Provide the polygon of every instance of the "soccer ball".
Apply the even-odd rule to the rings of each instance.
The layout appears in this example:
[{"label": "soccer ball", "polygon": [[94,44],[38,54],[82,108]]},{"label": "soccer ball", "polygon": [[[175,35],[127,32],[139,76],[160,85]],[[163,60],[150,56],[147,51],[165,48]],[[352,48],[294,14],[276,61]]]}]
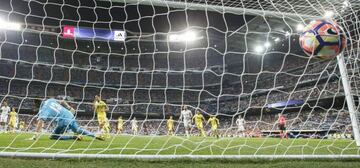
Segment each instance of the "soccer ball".
[{"label": "soccer ball", "polygon": [[308,56],[316,58],[325,59],[330,59],[334,58],[343,51],[346,45],[346,37],[339,25],[335,22],[327,20],[316,20],[311,22],[305,27],[300,35],[300,40],[299,38],[300,45],[303,50]]}]

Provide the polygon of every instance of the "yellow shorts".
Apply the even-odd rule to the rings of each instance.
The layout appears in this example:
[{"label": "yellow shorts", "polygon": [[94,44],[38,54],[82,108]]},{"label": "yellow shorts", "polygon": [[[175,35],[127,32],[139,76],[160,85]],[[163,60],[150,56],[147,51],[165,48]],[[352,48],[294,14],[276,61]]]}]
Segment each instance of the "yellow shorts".
[{"label": "yellow shorts", "polygon": [[123,129],[123,127],[117,127],[117,129],[122,131]]},{"label": "yellow shorts", "polygon": [[172,131],[173,129],[173,127],[168,127],[168,131]]},{"label": "yellow shorts", "polygon": [[212,126],[211,129],[213,131],[217,130],[217,126]]},{"label": "yellow shorts", "polygon": [[97,118],[98,120],[99,125],[104,125],[108,122],[107,121],[106,117],[99,117]]},{"label": "yellow shorts", "polygon": [[197,124],[196,123],[196,127],[199,129],[203,129],[203,124],[201,123]]},{"label": "yellow shorts", "polygon": [[16,123],[16,121],[14,120],[10,120],[9,122],[9,126],[14,127],[15,127]]}]

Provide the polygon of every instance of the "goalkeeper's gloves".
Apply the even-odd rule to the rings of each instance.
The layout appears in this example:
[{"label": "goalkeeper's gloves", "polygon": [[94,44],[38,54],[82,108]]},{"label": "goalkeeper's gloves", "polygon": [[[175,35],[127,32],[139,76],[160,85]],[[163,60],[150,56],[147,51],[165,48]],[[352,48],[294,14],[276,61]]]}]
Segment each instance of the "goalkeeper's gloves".
[{"label": "goalkeeper's gloves", "polygon": [[71,107],[70,110],[74,115],[75,113],[75,112],[74,108]]}]

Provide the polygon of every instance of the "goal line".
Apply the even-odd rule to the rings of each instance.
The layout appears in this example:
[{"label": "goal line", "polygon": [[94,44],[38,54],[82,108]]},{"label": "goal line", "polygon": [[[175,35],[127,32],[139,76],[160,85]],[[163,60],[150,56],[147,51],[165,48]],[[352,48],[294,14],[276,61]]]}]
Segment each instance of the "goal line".
[{"label": "goal line", "polygon": [[67,159],[72,158],[84,159],[88,158],[91,159],[134,159],[155,160],[159,159],[164,160],[164,159],[168,160],[177,159],[200,159],[198,160],[207,159],[237,159],[235,160],[242,159],[271,159],[269,160],[276,159],[360,159],[360,155],[134,155],[112,154],[100,154],[102,155],[94,154],[75,154],[53,153],[30,153],[8,152],[1,152],[0,157],[5,157],[28,158],[37,158],[60,159]]}]

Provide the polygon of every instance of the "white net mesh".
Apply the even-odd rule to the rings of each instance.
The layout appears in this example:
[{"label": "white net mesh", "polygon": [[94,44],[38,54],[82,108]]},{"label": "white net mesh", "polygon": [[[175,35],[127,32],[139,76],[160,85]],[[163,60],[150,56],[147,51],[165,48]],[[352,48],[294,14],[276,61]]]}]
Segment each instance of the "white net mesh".
[{"label": "white net mesh", "polygon": [[[33,153],[80,154],[95,154],[102,157],[111,154],[135,156],[148,155],[161,157],[182,155],[243,156],[277,155],[316,156],[324,155],[335,156],[342,155],[347,156],[360,155],[353,137],[353,131],[337,61],[310,59],[301,49],[298,41],[300,29],[312,18],[333,17],[346,32],[348,40],[344,55],[356,111],[358,111],[359,53],[359,14],[360,4],[354,0],[293,0],[279,1],[271,0],[257,1],[218,0],[212,1],[122,1],[42,0],[2,0],[0,4],[0,98],[3,107],[7,104],[18,112],[14,131],[10,126],[10,116],[2,122],[0,148],[1,154],[26,154]],[[85,137],[82,141],[49,140],[49,136],[57,126],[56,121],[46,123],[39,139],[31,141],[26,140],[34,135],[38,110],[33,100],[45,100],[51,97],[66,100],[77,111],[75,116],[79,126],[97,134],[107,131],[99,128],[100,119],[93,108],[94,95],[100,95],[109,108],[105,125],[109,124],[110,136],[103,141]],[[185,104],[194,116],[197,110],[205,117],[203,127],[206,137],[202,137],[199,125],[190,122],[189,138],[186,134],[184,120],[180,119],[181,109]],[[279,139],[278,114],[285,115],[288,139]],[[211,115],[220,120],[216,133],[210,123],[206,124]],[[170,116],[174,118],[174,132],[169,132],[167,123]],[[124,123],[119,132],[118,119],[121,115]],[[137,121],[137,132],[133,123],[135,116]],[[237,121],[240,115],[244,121]],[[71,135],[71,131],[64,133]]]}]

